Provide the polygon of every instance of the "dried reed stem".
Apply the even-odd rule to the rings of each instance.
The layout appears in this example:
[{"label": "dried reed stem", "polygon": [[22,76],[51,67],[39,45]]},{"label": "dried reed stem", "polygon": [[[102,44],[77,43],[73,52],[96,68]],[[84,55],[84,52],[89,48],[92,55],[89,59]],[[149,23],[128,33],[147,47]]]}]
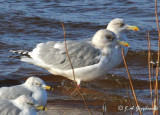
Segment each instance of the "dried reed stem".
[{"label": "dried reed stem", "polygon": [[64,25],[61,21],[61,23],[63,30],[64,34],[65,48],[67,56],[71,66],[73,74],[74,80],[74,84],[82,98],[86,107],[87,108],[90,115],[92,115],[91,111],[87,103],[85,98],[81,92],[78,86],[77,85],[75,78],[76,78],[75,75],[74,69],[72,63],[68,52],[66,40],[66,38],[65,34],[66,36],[65,31]]},{"label": "dried reed stem", "polygon": [[[122,54],[125,66],[127,71],[130,84],[132,93],[137,106],[138,108],[139,106],[138,101],[135,93],[131,79],[130,73],[129,72],[128,67],[125,60],[124,51],[122,47]],[[138,110],[140,115],[142,115],[142,113],[140,109]]]},{"label": "dried reed stem", "polygon": [[151,66],[152,64],[152,74],[153,84],[155,87],[155,83],[154,72],[154,67],[152,62]]},{"label": "dried reed stem", "polygon": [[153,107],[153,95],[152,86],[151,73],[151,66],[150,65],[151,55],[150,48],[151,50],[150,45],[151,47],[150,43],[149,30],[148,32],[148,65],[149,73],[150,87],[150,91],[152,104],[152,109]]},{"label": "dried reed stem", "polygon": [[[155,89],[157,101],[155,102],[158,104],[156,104],[158,108],[159,104],[158,106],[159,102],[158,93],[158,82],[159,68],[159,63],[160,59],[159,61],[160,55],[160,33],[159,24],[157,12],[157,0],[155,0],[155,12],[156,20],[158,31],[158,55],[157,59],[158,57],[157,61],[158,61],[156,69],[156,85]],[[157,110],[156,114],[157,112],[157,115],[158,115],[158,110]]]},{"label": "dried reed stem", "polygon": [[[132,104],[131,99],[129,92],[129,88],[127,86],[126,84],[126,87],[129,100],[130,106],[131,108]],[[131,115],[133,115],[133,110],[131,110]],[[129,85],[129,87],[130,87],[130,86]]]},{"label": "dried reed stem", "polygon": [[[154,100],[154,107],[155,109],[157,105],[156,104],[156,97]],[[156,110],[154,110],[153,113],[153,115],[155,115],[156,114]]]}]

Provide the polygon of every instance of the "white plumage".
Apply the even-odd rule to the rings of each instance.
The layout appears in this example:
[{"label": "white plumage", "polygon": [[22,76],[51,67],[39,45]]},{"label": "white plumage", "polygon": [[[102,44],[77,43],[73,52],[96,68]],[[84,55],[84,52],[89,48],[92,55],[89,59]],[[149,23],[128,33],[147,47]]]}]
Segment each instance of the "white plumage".
[{"label": "white plumage", "polygon": [[[110,70],[119,65],[122,61],[121,47],[122,47],[118,42],[119,40],[126,41],[127,41],[127,38],[125,32],[127,30],[133,30],[138,31],[138,28],[135,26],[131,26],[124,23],[123,19],[118,18],[113,20],[108,24],[107,29],[103,29],[96,32],[92,39],[93,40],[75,41],[67,41],[67,46],[70,58],[73,65],[76,77],[76,81],[78,85],[82,81],[88,81],[102,77],[104,77]],[[34,51],[29,52],[29,57],[22,57],[21,59],[22,61],[36,65],[46,69],[53,74],[57,75],[61,75],[66,77],[72,80],[74,79],[71,67],[66,54],[65,50],[65,46],[64,42],[56,41],[50,41],[50,42],[38,44],[33,50]],[[128,48],[125,48],[125,55],[127,54]]]},{"label": "white plumage", "polygon": [[15,99],[21,95],[25,95],[33,97],[38,103],[40,105],[46,106],[45,105],[47,101],[47,93],[45,89],[49,89],[50,87],[45,85],[44,81],[39,78],[35,77],[29,77],[26,81],[26,82],[20,85],[13,86],[9,87],[4,87],[0,88],[0,99],[3,100],[8,100]]},{"label": "white plumage", "polygon": [[37,102],[31,97],[24,95],[22,95],[17,98],[13,100],[0,100],[0,115],[37,115],[37,111],[40,107],[40,109],[44,107],[40,106],[38,106]]}]

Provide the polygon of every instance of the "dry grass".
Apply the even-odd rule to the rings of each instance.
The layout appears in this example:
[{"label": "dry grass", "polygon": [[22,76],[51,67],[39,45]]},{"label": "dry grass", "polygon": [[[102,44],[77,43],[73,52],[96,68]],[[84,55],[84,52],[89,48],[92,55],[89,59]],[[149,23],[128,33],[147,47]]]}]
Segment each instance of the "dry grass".
[{"label": "dry grass", "polygon": [[70,65],[72,69],[74,80],[74,84],[76,88],[81,96],[87,109],[89,113],[89,115],[92,115],[91,111],[87,103],[85,98],[81,92],[78,86],[77,85],[75,78],[76,78],[73,66],[68,52],[66,41],[66,37],[65,34],[66,36],[65,31],[64,25],[65,24],[61,23],[63,29],[64,35],[65,46],[66,54],[70,63]]},{"label": "dry grass", "polygon": [[[151,46],[150,41],[149,30],[148,33],[148,64],[149,74],[150,88],[150,92],[152,104],[152,108],[154,108],[153,94],[152,84],[151,71],[151,63],[150,65],[151,57],[151,51],[150,53]],[[153,65],[152,63],[152,67],[153,69]],[[153,113],[154,115],[154,110]]]},{"label": "dry grass", "polygon": [[[159,107],[159,103],[158,92],[158,83],[159,69],[159,63],[160,59],[159,61],[160,55],[160,35],[159,22],[157,12],[157,0],[155,0],[155,12],[156,20],[158,31],[158,53],[157,60],[158,64],[157,62],[156,73],[156,77],[155,90],[155,96],[154,107],[157,106],[155,107]],[[155,110],[153,114],[157,114],[158,115],[158,110],[156,110],[156,112]]]},{"label": "dry grass", "polygon": [[[136,106],[139,107],[139,106],[136,94],[135,93],[134,88],[132,83],[131,76],[129,72],[129,70],[125,59],[123,47],[122,49],[122,53],[123,59],[127,72],[128,76],[131,89],[135,102],[136,102]],[[140,115],[142,115],[142,113],[140,109],[138,110]]]},{"label": "dry grass", "polygon": [[[155,0],[155,12],[156,20],[158,31],[158,51],[157,60],[158,64],[157,62],[156,73],[156,80],[154,77],[153,63],[152,66],[152,71],[153,81],[155,94],[153,95],[152,83],[151,72],[151,67],[150,62],[151,58],[151,54],[150,49],[151,51],[151,46],[149,34],[149,30],[148,33],[148,66],[149,72],[150,88],[150,92],[152,105],[153,111],[153,115],[158,115],[158,110],[156,110],[154,109],[159,107],[158,89],[158,81],[159,71],[160,53],[160,35],[159,22],[157,12],[157,0]],[[123,49],[122,48],[123,61],[124,59],[125,66],[127,70],[128,75],[131,88],[132,94],[136,103],[137,107],[138,105],[139,107],[138,102],[133,86],[131,79],[130,73],[129,72],[128,67],[125,60],[124,53]],[[142,115],[142,113],[139,109],[139,114]]]}]

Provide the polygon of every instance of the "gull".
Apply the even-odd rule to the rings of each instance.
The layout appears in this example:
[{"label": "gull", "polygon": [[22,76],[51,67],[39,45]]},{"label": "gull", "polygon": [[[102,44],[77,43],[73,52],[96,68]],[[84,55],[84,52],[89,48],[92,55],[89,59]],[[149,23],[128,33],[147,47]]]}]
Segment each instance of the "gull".
[{"label": "gull", "polygon": [[[77,83],[78,87],[79,86],[81,81],[90,81],[98,78],[103,77],[112,69],[114,68],[117,62],[119,62],[118,63],[122,61],[122,59],[118,59],[119,55],[119,48],[121,48],[121,45],[128,46],[130,45],[127,42],[123,41],[119,41],[115,34],[112,32],[106,29],[102,29],[98,31],[97,31],[90,42],[85,40],[83,41],[67,41],[67,46],[69,55],[71,59],[72,64],[74,68],[75,74],[75,79]],[[72,80],[74,80],[72,69],[68,60],[65,49],[65,45],[64,42],[60,41],[50,41],[46,43],[40,43],[30,52],[23,53],[25,52],[20,50],[18,51],[13,51],[16,52],[20,52],[21,54],[25,54],[25,56],[21,56],[21,62],[22,61],[36,65],[46,69],[47,70],[51,73],[55,75],[60,75]],[[26,56],[27,53],[28,56]]]},{"label": "gull", "polygon": [[17,98],[13,100],[0,100],[0,115],[37,115],[37,111],[40,110],[46,110],[46,108],[42,106],[37,105],[37,102],[31,97],[24,95],[22,95]]},{"label": "gull", "polygon": [[[122,41],[128,42],[128,38],[126,34],[127,32],[132,30],[135,31],[139,31],[139,28],[136,26],[129,25],[125,23],[125,21],[121,18],[116,18],[112,20],[111,20],[108,25],[106,29],[111,31],[116,34],[117,38]],[[119,60],[122,60],[123,59],[121,51],[123,49],[119,48],[118,49],[120,50],[116,50],[120,53],[118,55],[120,56],[116,57],[120,59]],[[128,51],[128,47],[123,47],[124,51],[124,56],[126,56]],[[117,62],[115,66],[118,66],[121,62],[117,60]]]},{"label": "gull", "polygon": [[39,105],[45,106],[45,105],[47,101],[47,94],[46,89],[51,89],[51,87],[46,85],[43,80],[37,77],[32,77],[34,76],[30,77],[26,80],[26,82],[20,85],[17,85],[9,87],[1,87],[0,90],[0,100],[9,100],[14,99],[20,96],[21,95],[27,95],[32,97],[37,101]]}]

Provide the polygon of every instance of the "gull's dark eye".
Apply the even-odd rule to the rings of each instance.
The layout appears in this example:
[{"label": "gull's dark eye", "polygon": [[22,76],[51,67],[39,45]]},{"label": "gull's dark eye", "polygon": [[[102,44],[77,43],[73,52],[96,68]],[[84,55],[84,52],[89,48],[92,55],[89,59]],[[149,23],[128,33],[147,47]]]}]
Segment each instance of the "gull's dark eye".
[{"label": "gull's dark eye", "polygon": [[119,23],[119,24],[122,28],[125,24],[123,23]]},{"label": "gull's dark eye", "polygon": [[113,38],[113,36],[107,36],[107,39],[112,40]]},{"label": "gull's dark eye", "polygon": [[41,87],[42,85],[43,84],[37,83],[36,84],[36,85]]},{"label": "gull's dark eye", "polygon": [[37,86],[40,86],[42,84],[36,83]]},{"label": "gull's dark eye", "polygon": [[38,83],[35,84],[40,87],[42,86],[42,84]]},{"label": "gull's dark eye", "polygon": [[29,103],[29,102],[26,104],[31,105],[35,105],[33,103]]}]

